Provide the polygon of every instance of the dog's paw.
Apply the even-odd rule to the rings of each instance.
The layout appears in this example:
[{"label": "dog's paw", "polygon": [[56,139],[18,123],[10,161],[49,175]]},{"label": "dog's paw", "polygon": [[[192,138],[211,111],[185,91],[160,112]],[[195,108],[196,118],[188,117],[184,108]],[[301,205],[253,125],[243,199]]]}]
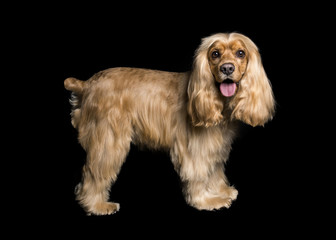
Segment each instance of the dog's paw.
[{"label": "dog's paw", "polygon": [[209,210],[218,210],[224,208],[230,208],[231,204],[234,199],[233,199],[229,197],[223,198],[219,198],[218,196],[214,202],[214,203],[211,207],[211,204]]},{"label": "dog's paw", "polygon": [[219,205],[219,208],[215,208],[215,209],[228,208],[231,206],[233,199],[229,198],[225,198],[221,201],[221,205]]},{"label": "dog's paw", "polygon": [[102,203],[98,203],[92,208],[88,211],[88,215],[110,215],[116,213],[120,208],[120,204],[118,203],[108,202],[104,202]]},{"label": "dog's paw", "polygon": [[237,198],[238,192],[234,187],[230,187],[227,189],[228,195],[228,197],[232,199],[232,200],[236,200]]},{"label": "dog's paw", "polygon": [[233,199],[229,197],[220,197],[216,196],[218,197],[211,197],[202,199],[202,201],[198,201],[193,203],[191,203],[191,205],[200,210],[218,210],[222,208],[228,208],[231,206]]}]

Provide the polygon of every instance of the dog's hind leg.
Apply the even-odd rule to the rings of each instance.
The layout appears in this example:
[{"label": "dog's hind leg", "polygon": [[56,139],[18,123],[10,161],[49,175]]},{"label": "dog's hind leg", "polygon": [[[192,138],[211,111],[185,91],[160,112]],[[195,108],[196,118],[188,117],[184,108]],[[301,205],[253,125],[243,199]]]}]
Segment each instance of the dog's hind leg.
[{"label": "dog's hind leg", "polygon": [[82,182],[77,186],[76,191],[77,199],[88,214],[103,215],[112,214],[119,210],[120,207],[118,203],[108,202],[109,198],[109,191],[112,185],[116,180],[121,167],[130,149],[131,135],[131,129],[130,124],[127,124],[127,119],[117,126],[111,126],[111,120],[102,120],[99,122],[90,124],[89,130],[83,132],[79,135],[79,139],[82,145],[87,152],[87,161],[83,168]]}]

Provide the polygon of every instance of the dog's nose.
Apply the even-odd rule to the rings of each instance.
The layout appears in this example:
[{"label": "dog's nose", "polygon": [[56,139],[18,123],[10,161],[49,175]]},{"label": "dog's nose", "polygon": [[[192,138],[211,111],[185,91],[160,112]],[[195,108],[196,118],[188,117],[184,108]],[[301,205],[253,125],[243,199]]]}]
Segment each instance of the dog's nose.
[{"label": "dog's nose", "polygon": [[220,66],[220,71],[224,73],[226,75],[230,75],[234,72],[235,68],[236,67],[232,64],[230,63],[226,63]]}]

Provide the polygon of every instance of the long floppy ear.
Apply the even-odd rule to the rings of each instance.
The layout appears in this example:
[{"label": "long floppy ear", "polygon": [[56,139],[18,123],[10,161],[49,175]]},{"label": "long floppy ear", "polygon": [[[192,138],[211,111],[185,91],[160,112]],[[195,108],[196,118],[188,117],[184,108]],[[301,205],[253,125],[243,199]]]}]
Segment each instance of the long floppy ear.
[{"label": "long floppy ear", "polygon": [[190,77],[188,87],[188,95],[189,99],[187,109],[188,113],[191,117],[192,122],[194,126],[203,126],[208,127],[213,126],[218,124],[222,121],[223,117],[222,115],[223,105],[222,101],[220,99],[219,92],[220,91],[216,90],[214,77],[213,77],[207,58],[207,47],[201,46],[196,52],[196,56],[194,62],[192,71]]},{"label": "long floppy ear", "polygon": [[275,102],[270,82],[269,81],[264,70],[258,50],[255,44],[247,37],[239,35],[239,38],[243,40],[248,50],[248,62],[247,69],[244,76],[240,82],[239,89],[236,96],[230,104],[233,108],[232,117],[242,121],[254,127],[255,126],[259,125],[263,126],[268,120],[272,119],[275,111]]}]

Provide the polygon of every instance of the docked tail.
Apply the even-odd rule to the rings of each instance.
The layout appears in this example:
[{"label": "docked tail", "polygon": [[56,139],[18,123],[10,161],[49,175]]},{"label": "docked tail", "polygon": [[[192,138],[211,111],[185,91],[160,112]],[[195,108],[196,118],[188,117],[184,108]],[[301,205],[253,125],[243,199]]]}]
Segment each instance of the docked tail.
[{"label": "docked tail", "polygon": [[73,127],[77,128],[78,124],[80,120],[80,113],[81,111],[80,106],[81,108],[82,93],[84,88],[85,82],[77,79],[75,78],[68,78],[64,81],[64,85],[67,90],[72,91],[71,99],[70,100],[70,104],[72,105],[71,120]]},{"label": "docked tail", "polygon": [[76,94],[81,94],[83,90],[85,82],[77,79],[75,78],[69,77],[71,78],[67,78],[64,82],[64,85],[66,89],[75,93]]}]

